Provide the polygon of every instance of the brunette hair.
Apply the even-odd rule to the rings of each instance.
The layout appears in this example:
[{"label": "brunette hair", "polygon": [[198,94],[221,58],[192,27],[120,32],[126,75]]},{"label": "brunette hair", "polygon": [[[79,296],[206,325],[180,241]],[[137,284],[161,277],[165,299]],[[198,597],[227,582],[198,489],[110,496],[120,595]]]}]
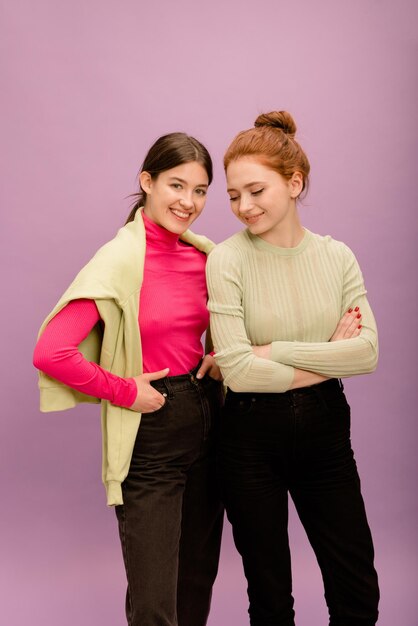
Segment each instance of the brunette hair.
[{"label": "brunette hair", "polygon": [[224,156],[224,165],[225,171],[231,162],[245,156],[254,156],[263,164],[279,173],[288,181],[297,170],[303,177],[303,184],[302,191],[307,189],[310,166],[307,156],[295,139],[296,125],[291,115],[285,111],[274,111],[259,115],[255,121],[254,128],[241,132],[233,139]]},{"label": "brunette hair", "polygon": [[[210,184],[213,178],[213,167],[211,158],[206,148],[197,139],[184,133],[176,132],[162,136],[156,140],[149,150],[140,169],[140,173],[144,171],[148,172],[153,180],[157,179],[159,174],[174,167],[190,162],[197,162],[201,164],[206,171]],[[126,224],[134,220],[137,210],[144,205],[146,198],[146,194],[140,185],[138,193],[132,194],[136,199],[134,204],[125,223]]]}]

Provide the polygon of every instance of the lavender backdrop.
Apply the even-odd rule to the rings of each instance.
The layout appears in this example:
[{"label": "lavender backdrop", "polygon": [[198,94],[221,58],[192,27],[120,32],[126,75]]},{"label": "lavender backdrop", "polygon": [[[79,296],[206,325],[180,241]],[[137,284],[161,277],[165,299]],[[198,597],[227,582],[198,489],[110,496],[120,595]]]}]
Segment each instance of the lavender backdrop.
[{"label": "lavender backdrop", "polygon": [[[250,126],[258,113],[281,107],[292,112],[298,124],[300,140],[312,162],[312,188],[301,210],[305,225],[316,232],[332,234],[352,246],[362,266],[380,330],[381,360],[376,374],[348,381],[346,387],[353,410],[353,438],[375,541],[382,593],[380,626],[417,625],[416,578],[417,574],[416,415],[416,335],[417,301],[414,275],[417,259],[413,236],[417,234],[415,184],[417,147],[416,4],[410,0],[300,0],[295,4],[266,0],[246,4],[237,0],[152,2],[81,0],[1,0],[2,137],[1,190],[2,359],[1,482],[3,487],[0,541],[0,623],[9,626],[124,625],[123,607],[125,583],[113,511],[106,509],[100,478],[100,441],[98,408],[84,406],[66,413],[40,414],[31,354],[39,324],[77,271],[123,222],[128,210],[127,196],[135,190],[135,176],[145,152],[157,135],[174,130],[190,131],[207,144],[216,162],[216,176],[205,211],[195,228],[219,242],[239,228],[228,208],[221,165],[223,150],[237,131]],[[327,623],[319,571],[297,519],[292,513],[291,531],[298,626],[319,626]],[[247,623],[244,579],[227,527],[209,626],[240,626]]]}]

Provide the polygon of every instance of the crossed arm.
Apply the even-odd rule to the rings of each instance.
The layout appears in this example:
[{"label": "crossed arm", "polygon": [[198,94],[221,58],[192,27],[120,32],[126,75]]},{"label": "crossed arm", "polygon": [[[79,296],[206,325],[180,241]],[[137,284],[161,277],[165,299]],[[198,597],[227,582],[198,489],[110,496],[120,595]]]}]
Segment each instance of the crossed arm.
[{"label": "crossed arm", "polygon": [[[252,346],[246,328],[248,321],[243,306],[242,268],[238,255],[233,255],[224,249],[216,250],[210,255],[207,268],[208,286],[210,295],[211,329],[216,352],[216,359],[224,376],[225,382],[233,391],[280,392],[321,382],[331,377],[343,377],[372,372],[377,363],[377,334],[374,318],[367,300],[361,273],[353,254],[347,249],[344,262],[344,273],[342,289],[342,299],[339,305],[342,316],[329,340],[317,342],[275,341],[265,346]],[[257,324],[257,306],[252,307],[252,324]]]},{"label": "crossed arm", "polygon": [[[351,307],[343,316],[339,322],[330,340],[332,342],[353,339],[360,336],[362,326],[361,321],[362,315],[358,306],[353,309]],[[293,381],[289,389],[299,388],[303,386],[308,386],[318,382],[322,382],[328,378],[312,371],[303,370],[295,368]],[[273,343],[277,344],[282,342],[275,342],[259,346],[252,346],[253,353],[257,356],[268,360],[272,360],[272,353]]]}]

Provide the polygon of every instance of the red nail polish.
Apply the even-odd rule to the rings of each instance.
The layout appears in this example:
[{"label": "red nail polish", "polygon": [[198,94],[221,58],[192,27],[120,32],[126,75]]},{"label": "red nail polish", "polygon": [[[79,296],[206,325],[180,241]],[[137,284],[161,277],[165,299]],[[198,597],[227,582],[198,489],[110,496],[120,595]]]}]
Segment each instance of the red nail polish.
[{"label": "red nail polish", "polygon": [[358,313],[356,317],[359,318],[361,318],[361,313]]},{"label": "red nail polish", "polygon": [[351,313],[352,312],[352,308],[350,308],[349,310],[348,308],[348,313]]},{"label": "red nail polish", "polygon": [[354,309],[356,312],[359,311],[359,307],[357,307],[359,306],[355,307],[355,309]]},{"label": "red nail polish", "polygon": [[358,329],[361,329],[362,327],[362,325],[360,325],[359,324]]}]

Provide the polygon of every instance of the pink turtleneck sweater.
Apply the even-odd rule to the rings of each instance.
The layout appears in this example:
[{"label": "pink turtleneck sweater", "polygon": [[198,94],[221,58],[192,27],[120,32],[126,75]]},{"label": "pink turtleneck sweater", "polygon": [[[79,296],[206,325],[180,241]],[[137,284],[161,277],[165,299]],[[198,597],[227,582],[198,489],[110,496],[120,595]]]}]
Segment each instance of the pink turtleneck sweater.
[{"label": "pink turtleneck sweater", "polygon": [[[169,367],[171,376],[187,373],[196,366],[203,355],[201,337],[209,322],[205,273],[206,255],[193,247],[181,242],[178,236],[155,224],[143,213],[146,236],[146,250],[143,282],[140,295],[139,322],[142,346],[143,373],[156,371]],[[124,379],[108,372],[95,363],[87,361],[78,349],[79,344],[83,341],[100,318],[95,301],[82,299],[70,302],[48,324],[36,345],[34,355],[34,365],[48,375],[86,394],[110,401],[119,406],[130,407],[136,399],[137,391],[136,383],[132,378]]]}]

